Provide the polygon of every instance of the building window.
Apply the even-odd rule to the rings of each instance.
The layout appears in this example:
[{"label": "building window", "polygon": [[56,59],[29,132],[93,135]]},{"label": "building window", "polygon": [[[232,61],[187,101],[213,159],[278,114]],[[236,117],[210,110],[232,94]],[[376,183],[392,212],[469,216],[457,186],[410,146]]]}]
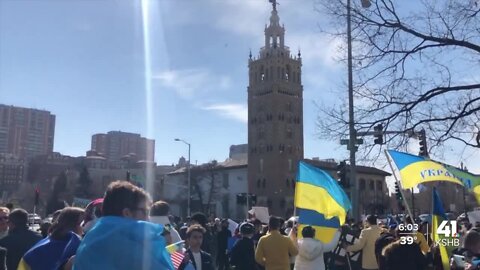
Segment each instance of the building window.
[{"label": "building window", "polygon": [[286,136],[289,140],[290,139],[293,137],[293,133],[292,129],[288,128],[290,129],[287,129]]},{"label": "building window", "polygon": [[261,158],[259,162],[260,164],[259,163],[260,168],[260,172],[263,173],[264,165],[264,160],[262,159]]},{"label": "building window", "polygon": [[293,164],[292,159],[288,159],[288,167],[290,172],[294,171],[293,170]]},{"label": "building window", "polygon": [[375,184],[373,180],[370,180],[369,183],[369,188],[370,190],[374,190],[374,184]]},{"label": "building window", "polygon": [[223,176],[223,187],[227,189],[228,189],[229,185],[229,175],[226,173],[224,173]]},{"label": "building window", "polygon": [[364,179],[360,179],[360,188],[359,186],[360,190],[365,190],[366,184],[365,180]]},{"label": "building window", "polygon": [[272,207],[272,203],[273,204],[271,199],[268,199],[267,201],[267,205],[270,209]]},{"label": "building window", "polygon": [[382,181],[377,181],[377,190],[379,191],[383,191],[383,185]]},{"label": "building window", "polygon": [[261,184],[261,180],[259,179],[257,179],[257,188],[260,188]]},{"label": "building window", "polygon": [[287,177],[286,182],[286,186],[287,188],[290,187],[290,181]]},{"label": "building window", "polygon": [[262,187],[265,188],[266,188],[266,180],[264,177],[263,180]]}]

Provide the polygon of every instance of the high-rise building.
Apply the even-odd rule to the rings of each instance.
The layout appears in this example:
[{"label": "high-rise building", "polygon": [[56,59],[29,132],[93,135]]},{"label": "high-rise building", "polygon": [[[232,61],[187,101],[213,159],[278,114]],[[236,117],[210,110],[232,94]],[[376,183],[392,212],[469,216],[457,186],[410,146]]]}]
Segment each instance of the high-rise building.
[{"label": "high-rise building", "polygon": [[105,157],[110,161],[118,161],[127,156],[131,157],[135,156],[137,160],[154,161],[155,141],[151,139],[144,138],[137,134],[118,131],[111,131],[106,134],[96,134],[92,136],[91,150],[96,152],[97,154]]},{"label": "high-rise building", "polygon": [[30,158],[39,155],[49,154],[53,152],[55,125],[55,115],[52,115],[49,111],[10,106],[0,104],[0,153],[6,153],[11,154],[19,158]]},{"label": "high-rise building", "polygon": [[293,213],[294,184],[298,161],[303,160],[303,87],[301,83],[301,55],[292,56],[289,48],[285,44],[285,28],[281,26],[275,1],[273,1],[273,8],[270,19],[270,23],[265,29],[265,45],[260,50],[259,56],[255,58],[250,53],[249,66],[248,109],[248,169],[249,191],[257,195],[257,205],[268,206],[272,214],[284,216]]}]

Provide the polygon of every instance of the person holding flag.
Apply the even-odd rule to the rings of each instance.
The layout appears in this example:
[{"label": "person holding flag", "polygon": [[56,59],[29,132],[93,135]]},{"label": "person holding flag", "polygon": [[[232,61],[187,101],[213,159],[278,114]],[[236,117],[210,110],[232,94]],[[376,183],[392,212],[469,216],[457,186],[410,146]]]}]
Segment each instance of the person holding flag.
[{"label": "person holding flag", "polygon": [[108,186],[103,201],[103,216],[99,218],[95,225],[85,236],[77,251],[74,261],[74,270],[82,270],[102,269],[104,270],[157,269],[174,270],[169,253],[166,249],[166,242],[164,236],[164,226],[148,222],[148,218],[150,199],[148,194],[142,189],[126,181],[115,181]]}]

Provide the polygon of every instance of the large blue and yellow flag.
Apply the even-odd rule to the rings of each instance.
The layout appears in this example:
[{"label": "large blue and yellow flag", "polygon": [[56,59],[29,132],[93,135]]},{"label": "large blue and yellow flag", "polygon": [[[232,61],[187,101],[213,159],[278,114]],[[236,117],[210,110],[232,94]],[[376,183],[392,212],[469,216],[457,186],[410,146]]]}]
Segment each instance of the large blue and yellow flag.
[{"label": "large blue and yellow flag", "polygon": [[313,226],[316,230],[316,238],[322,242],[327,243],[331,241],[339,227],[344,224],[347,213],[351,208],[351,204],[347,196],[343,190],[338,184],[336,180],[331,177],[328,173],[304,162],[299,162],[299,168],[297,176],[297,181],[295,193],[295,202],[296,212],[299,217],[299,232],[304,226],[308,225]]},{"label": "large blue and yellow flag", "polygon": [[[442,202],[435,187],[432,192],[433,200],[432,226],[432,239],[434,243],[438,240],[442,239],[444,236],[438,234],[437,229],[443,220],[447,220],[445,212],[442,205]],[[442,245],[439,245],[440,253],[442,264],[444,270],[450,270],[449,261],[449,256],[446,247]]]},{"label": "large blue and yellow flag", "polygon": [[462,185],[464,185],[459,175],[455,174],[453,170],[450,169],[445,165],[439,162],[434,161],[427,158],[392,150],[387,151],[392,158],[399,170],[401,177],[402,188],[405,189],[413,188],[419,184],[436,181],[445,181]]}]

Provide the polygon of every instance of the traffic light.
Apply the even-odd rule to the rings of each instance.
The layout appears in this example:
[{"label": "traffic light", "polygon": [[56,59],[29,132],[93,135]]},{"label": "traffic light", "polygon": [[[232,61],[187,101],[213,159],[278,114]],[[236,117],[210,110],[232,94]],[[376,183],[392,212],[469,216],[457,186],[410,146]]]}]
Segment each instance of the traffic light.
[{"label": "traffic light", "polygon": [[397,182],[395,182],[395,194],[398,201],[402,201],[403,199],[402,193],[400,192],[400,188]]},{"label": "traffic light", "polygon": [[251,199],[250,204],[251,206],[255,206],[257,202],[257,196],[254,194],[250,194],[249,198]]},{"label": "traffic light", "polygon": [[340,161],[339,165],[337,167],[337,171],[338,181],[339,181],[341,186],[346,187],[347,185],[346,165],[346,162],[344,161]]},{"label": "traffic light", "polygon": [[428,153],[426,137],[425,130],[423,129],[419,132],[418,136],[420,148],[419,155],[421,156],[428,157]]},{"label": "traffic light", "polygon": [[374,127],[374,138],[375,136],[374,143],[377,144],[384,144],[383,131],[383,124],[379,124],[375,126]]},{"label": "traffic light", "polygon": [[241,205],[245,205],[246,203],[246,198],[245,193],[240,193],[236,195],[237,203],[237,204]]}]

